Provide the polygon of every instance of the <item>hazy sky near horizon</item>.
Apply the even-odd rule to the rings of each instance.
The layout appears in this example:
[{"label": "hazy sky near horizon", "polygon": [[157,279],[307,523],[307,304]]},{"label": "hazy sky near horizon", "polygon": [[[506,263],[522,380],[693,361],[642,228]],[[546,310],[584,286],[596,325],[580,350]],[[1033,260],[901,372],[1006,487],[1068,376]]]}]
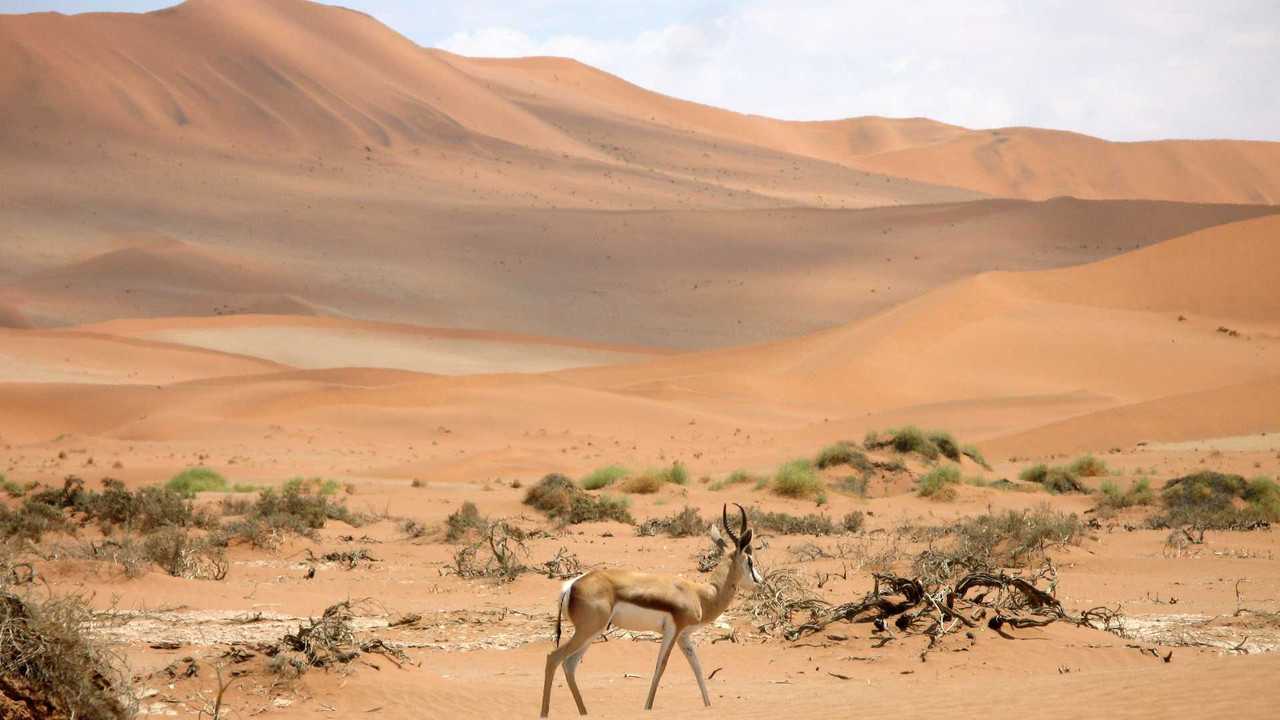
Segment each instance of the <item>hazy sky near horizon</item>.
[{"label": "hazy sky near horizon", "polygon": [[[559,55],[572,57],[663,93],[738,111],[804,121],[864,115],[923,116],[970,127],[1025,125],[1073,130],[1116,140],[1211,137],[1280,140],[1280,6],[1275,0],[1041,0],[916,1],[912,3],[815,0],[476,0],[443,2],[395,0],[343,0],[340,4],[367,12],[421,44],[477,56]],[[0,12],[150,10],[176,3],[141,0],[0,0]]]}]

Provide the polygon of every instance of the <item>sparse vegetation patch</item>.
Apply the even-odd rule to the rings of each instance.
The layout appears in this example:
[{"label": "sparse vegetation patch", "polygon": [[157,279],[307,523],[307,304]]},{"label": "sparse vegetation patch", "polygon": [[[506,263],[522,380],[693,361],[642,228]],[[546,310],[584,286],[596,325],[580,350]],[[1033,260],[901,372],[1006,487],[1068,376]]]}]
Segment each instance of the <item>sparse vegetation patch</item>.
[{"label": "sparse vegetation patch", "polygon": [[565,524],[576,524],[585,522],[612,521],[634,524],[626,499],[606,495],[594,496],[583,490],[569,478],[561,474],[555,473],[546,476],[527,491],[524,503]]},{"label": "sparse vegetation patch", "polygon": [[193,467],[182,471],[173,477],[166,483],[165,487],[186,499],[194,498],[197,493],[211,491],[225,491],[227,487],[227,482],[225,478],[214,470],[203,467]]}]

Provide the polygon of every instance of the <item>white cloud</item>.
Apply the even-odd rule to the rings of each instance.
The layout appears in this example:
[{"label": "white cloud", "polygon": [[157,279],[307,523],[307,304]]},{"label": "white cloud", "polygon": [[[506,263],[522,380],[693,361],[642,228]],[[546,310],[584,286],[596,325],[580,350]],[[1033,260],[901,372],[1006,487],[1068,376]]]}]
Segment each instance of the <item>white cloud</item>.
[{"label": "white cloud", "polygon": [[1024,3],[1000,0],[960,3],[924,0],[912,3],[752,0],[693,22],[683,21],[606,36],[580,32],[532,36],[513,26],[491,26],[455,32],[438,44],[466,55],[559,55],[573,57],[660,92],[741,111],[795,119],[822,119],[869,114],[930,117],[973,127],[1025,125],[1065,128],[1116,139],[1223,136],[1280,139],[1280,94],[1266,90],[1280,85],[1280,7],[1268,2],[1069,2]]}]

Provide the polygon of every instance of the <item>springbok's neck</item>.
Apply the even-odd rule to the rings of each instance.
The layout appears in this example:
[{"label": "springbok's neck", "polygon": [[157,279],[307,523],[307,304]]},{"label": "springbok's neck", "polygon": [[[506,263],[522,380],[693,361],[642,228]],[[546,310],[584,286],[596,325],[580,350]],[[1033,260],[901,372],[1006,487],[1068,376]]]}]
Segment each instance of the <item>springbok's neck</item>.
[{"label": "springbok's neck", "polygon": [[712,622],[728,608],[736,594],[740,581],[739,573],[735,572],[735,563],[732,554],[716,568],[710,579],[709,588],[712,591],[703,597],[704,622]]}]

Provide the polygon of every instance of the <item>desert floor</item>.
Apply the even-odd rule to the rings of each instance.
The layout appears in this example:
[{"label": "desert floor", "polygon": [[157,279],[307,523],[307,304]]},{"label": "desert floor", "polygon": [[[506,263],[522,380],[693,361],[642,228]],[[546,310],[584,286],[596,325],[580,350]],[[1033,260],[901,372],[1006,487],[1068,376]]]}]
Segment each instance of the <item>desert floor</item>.
[{"label": "desert floor", "polygon": [[[1088,521],[1084,538],[1048,549],[1066,612],[1108,607],[1124,619],[1114,632],[1072,625],[952,633],[927,653],[927,637],[841,622],[792,642],[761,628],[746,589],[723,619],[698,634],[714,707],[704,710],[684,658],[673,656],[652,714],[641,711],[658,643],[615,631],[592,647],[578,676],[593,716],[806,717],[964,713],[994,717],[1271,717],[1280,701],[1280,536],[1275,528],[1208,531],[1198,545],[1149,524],[1160,505],[1097,512],[1102,483],[1153,485],[1202,470],[1277,478],[1280,461],[1280,144],[1224,141],[1117,143],[1034,127],[972,130],[921,119],[787,123],[668,99],[568,59],[479,60],[421,48],[365,15],[296,0],[230,3],[195,0],[156,14],[0,16],[0,106],[0,475],[17,488],[117,479],[131,490],[162,484],[189,467],[210,467],[244,492],[200,492],[194,504],[214,512],[298,477],[329,479],[359,525],[331,519],[310,538],[286,533],[272,549],[231,541],[225,579],[204,581],[113,560],[96,525],[5,544],[7,561],[32,563],[40,593],[81,595],[96,611],[91,633],[126,660],[146,716],[208,717],[220,669],[232,682],[221,718],[534,717],[562,581],[545,564],[563,551],[589,567],[629,567],[696,578],[708,537],[645,536],[619,521],[560,525],[521,500],[549,472],[580,478],[599,467],[688,468],[688,482],[626,497],[637,524],[691,507],[713,519],[728,502],[767,512],[864,517],[858,531],[811,537],[757,530],[757,560],[766,572],[787,571],[826,604],[857,601],[873,587],[873,568],[907,574],[929,542],[913,531],[995,513],[1046,508]],[[904,424],[949,431],[990,459],[987,469],[965,458],[950,502],[920,497],[918,480],[939,464],[884,450],[865,490],[848,489],[848,468],[822,471],[823,500],[779,496],[767,480],[786,462]],[[260,648],[348,600],[357,636],[402,648],[408,660],[372,653],[294,678],[274,671]],[[515,579],[457,576],[457,554],[481,538],[445,539],[447,519],[466,502],[529,533]],[[1016,479],[1028,466],[1066,463],[1088,453],[1106,462],[1107,475],[1082,479],[1090,493],[1054,495]],[[575,713],[562,675],[553,688],[553,716]],[[327,562],[324,554],[363,551],[372,559]],[[738,469],[767,482],[722,485]]]}]

